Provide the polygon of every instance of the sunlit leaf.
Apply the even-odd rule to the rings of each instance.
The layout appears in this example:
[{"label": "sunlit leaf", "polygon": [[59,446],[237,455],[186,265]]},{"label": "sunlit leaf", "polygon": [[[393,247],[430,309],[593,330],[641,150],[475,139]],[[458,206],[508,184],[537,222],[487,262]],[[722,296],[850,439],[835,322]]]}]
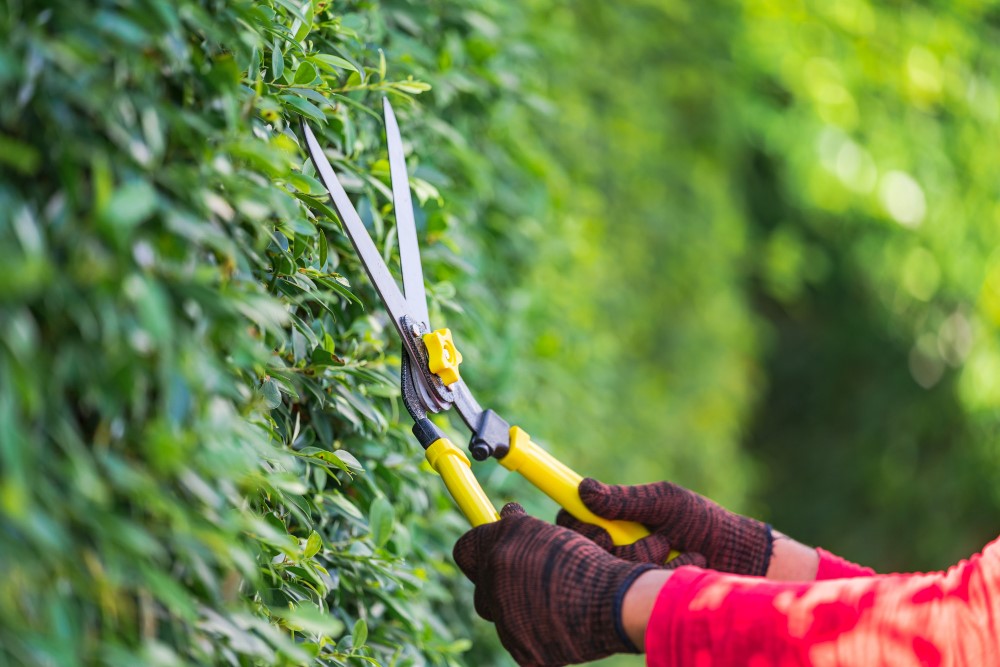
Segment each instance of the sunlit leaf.
[{"label": "sunlit leaf", "polygon": [[282,619],[284,625],[289,628],[309,635],[326,637],[336,639],[345,629],[344,623],[325,611],[310,603],[306,602],[296,607],[285,609],[271,609],[271,614],[276,617]]},{"label": "sunlit leaf", "polygon": [[308,538],[303,552],[303,556],[308,559],[313,557],[319,552],[323,545],[322,538],[316,531],[312,531]]},{"label": "sunlit leaf", "polygon": [[317,53],[310,56],[311,61],[317,63],[323,68],[336,73],[338,69],[348,69],[354,71],[358,71],[354,64],[343,58],[329,54]]},{"label": "sunlit leaf", "polygon": [[364,646],[367,641],[368,633],[368,629],[366,621],[360,617],[355,623],[352,630],[352,643],[354,647],[359,647]]}]

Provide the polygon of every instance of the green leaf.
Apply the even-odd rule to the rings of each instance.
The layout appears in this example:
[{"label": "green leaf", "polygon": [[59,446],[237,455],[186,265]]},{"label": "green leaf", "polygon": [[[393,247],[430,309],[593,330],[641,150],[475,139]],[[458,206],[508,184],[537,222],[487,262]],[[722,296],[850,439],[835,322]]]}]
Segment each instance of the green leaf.
[{"label": "green leaf", "polygon": [[292,108],[301,114],[306,116],[311,119],[324,124],[326,123],[326,117],[320,109],[310,102],[300,97],[292,95],[280,95],[279,99]]},{"label": "green leaf", "polygon": [[38,150],[32,146],[19,140],[0,134],[0,164],[6,164],[25,175],[29,176],[36,173],[41,161],[41,156]]},{"label": "green leaf", "polygon": [[359,298],[338,280],[323,277],[318,279],[322,284],[345,297],[349,300],[359,305],[364,305]]},{"label": "green leaf", "polygon": [[[298,454],[327,463],[328,463],[352,476],[357,472],[365,472],[358,460],[348,453],[342,450],[332,451],[321,449],[317,447],[304,447]],[[317,348],[317,351],[325,353],[321,349]]]},{"label": "green leaf", "polygon": [[[316,531],[312,531],[308,538],[302,555],[307,559],[311,558],[317,554],[321,549],[323,545],[322,539]],[[317,470],[321,470],[320,468],[316,468]]]},{"label": "green leaf", "polygon": [[361,74],[360,70],[351,62],[343,58],[327,54],[315,54],[309,56],[309,60],[319,64],[321,68],[336,74],[338,69],[343,69],[355,71]]},{"label": "green leaf", "polygon": [[296,70],[293,82],[296,84],[310,85],[319,77],[315,66],[309,62],[302,62]]},{"label": "green leaf", "polygon": [[298,259],[312,246],[310,237],[304,234],[296,233],[293,238],[292,251],[292,256],[296,259]]},{"label": "green leaf", "polygon": [[269,377],[262,384],[261,390],[266,406],[270,409],[274,409],[281,405],[282,402],[280,388],[278,383]]},{"label": "green leaf", "polygon": [[470,650],[472,646],[471,640],[467,639],[459,639],[439,647],[439,649],[442,653],[449,654],[459,654]]},{"label": "green leaf", "polygon": [[297,28],[295,28],[294,38],[296,42],[301,42],[308,36],[312,29],[314,19],[315,3],[310,0],[307,4],[306,10],[303,16],[303,20],[296,22]]},{"label": "green leaf", "polygon": [[338,293],[359,305],[363,305],[359,298],[350,291],[347,279],[342,275],[335,273],[324,273],[308,267],[298,270],[303,274]]},{"label": "green leaf", "polygon": [[[321,229],[319,232],[319,270],[324,271],[327,263],[329,251],[328,241],[325,232]],[[327,350],[332,354],[334,349]]]},{"label": "green leaf", "polygon": [[124,291],[136,305],[137,314],[143,329],[159,342],[166,342],[170,337],[172,326],[172,321],[170,317],[170,304],[162,288],[158,283],[144,279],[137,275],[129,276],[124,286]]},{"label": "green leaf", "polygon": [[341,365],[344,361],[335,355],[328,352],[321,347],[314,348],[310,357],[310,362],[314,367],[332,366]]},{"label": "green leaf", "polygon": [[312,101],[317,104],[320,108],[332,106],[333,102],[327,97],[315,90],[309,88],[293,87],[287,89],[288,93],[294,94]]},{"label": "green leaf", "polygon": [[373,502],[369,514],[369,523],[371,530],[373,542],[380,548],[385,546],[391,538],[392,534],[392,530],[395,518],[395,511],[393,507],[384,496],[378,496]]},{"label": "green leaf", "polygon": [[317,194],[326,194],[326,189],[324,185],[316,179],[300,172],[294,172],[287,175],[288,181],[300,192],[308,194],[316,193]]},{"label": "green leaf", "polygon": [[258,77],[261,64],[261,55],[257,46],[254,46],[251,52],[251,56],[246,75],[248,80],[252,81],[256,81]]},{"label": "green leaf", "polygon": [[126,17],[123,13],[108,11],[98,11],[95,16],[95,24],[100,27],[101,31],[120,40],[125,43],[137,47],[149,43],[151,37],[140,25]]},{"label": "green leaf", "polygon": [[278,81],[282,76],[284,72],[284,57],[278,40],[276,39],[273,44],[271,62],[272,66],[271,71],[272,81]]},{"label": "green leaf", "polygon": [[194,621],[198,616],[196,604],[196,599],[184,585],[160,569],[140,564],[141,571],[144,578],[146,587],[156,596],[157,600],[161,604],[173,614],[189,621]]},{"label": "green leaf", "polygon": [[368,637],[368,629],[366,621],[362,618],[359,618],[355,623],[352,630],[352,647],[357,648],[364,646]]},{"label": "green leaf", "polygon": [[341,449],[339,449],[332,452],[332,455],[350,469],[359,471],[363,471],[364,469],[356,457],[348,451]]},{"label": "green leaf", "polygon": [[289,0],[273,0],[278,4],[285,8],[292,16],[308,26],[311,22],[302,12],[301,8]]},{"label": "green leaf", "polygon": [[127,184],[115,191],[107,205],[104,215],[104,219],[109,226],[120,232],[126,231],[146,220],[154,213],[157,207],[157,197],[156,192],[150,184],[142,179]]},{"label": "green leaf", "polygon": [[293,630],[307,634],[335,638],[342,634],[346,628],[344,623],[318,607],[308,602],[303,602],[299,606],[288,609],[270,609],[272,616],[282,619],[284,625]]},{"label": "green leaf", "polygon": [[[316,196],[301,192],[293,193],[295,197],[306,204],[309,208],[322,214],[325,219],[331,221],[339,231],[341,228],[339,217],[332,208]],[[320,220],[320,224],[324,224],[325,220]],[[326,226],[333,226],[328,224]]]},{"label": "green leaf", "polygon": [[330,502],[346,516],[360,520],[364,518],[359,508],[338,492],[332,492],[324,495],[324,499]]},{"label": "green leaf", "polygon": [[408,81],[396,82],[389,84],[393,89],[410,94],[418,94],[430,90],[431,86],[427,83],[413,80],[406,80]]}]

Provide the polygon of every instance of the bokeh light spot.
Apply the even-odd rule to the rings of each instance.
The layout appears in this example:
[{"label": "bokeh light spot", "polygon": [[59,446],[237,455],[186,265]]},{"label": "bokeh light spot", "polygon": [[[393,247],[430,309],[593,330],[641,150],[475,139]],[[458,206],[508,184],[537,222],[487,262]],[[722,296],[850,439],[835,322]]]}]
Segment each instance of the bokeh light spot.
[{"label": "bokeh light spot", "polygon": [[882,202],[890,216],[897,222],[908,227],[918,227],[924,218],[926,213],[926,199],[922,188],[910,175],[900,171],[890,171],[883,177],[880,190]]}]

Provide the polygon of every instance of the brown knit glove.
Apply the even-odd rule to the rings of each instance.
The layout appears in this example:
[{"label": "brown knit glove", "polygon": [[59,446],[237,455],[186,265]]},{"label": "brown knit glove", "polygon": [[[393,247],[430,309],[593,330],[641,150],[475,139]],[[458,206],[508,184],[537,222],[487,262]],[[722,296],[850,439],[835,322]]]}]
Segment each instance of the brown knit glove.
[{"label": "brown knit glove", "polygon": [[[770,526],[753,519],[732,513],[707,498],[672,483],[666,482],[635,486],[611,486],[588,477],[580,483],[579,491],[582,501],[594,513],[607,519],[636,521],[645,525],[655,534],[666,538],[683,555],[668,565],[676,566],[681,558],[690,557],[688,563],[702,565],[719,571],[748,575],[765,576],[769,565],[772,551],[772,534]],[[579,521],[563,510],[557,517],[558,525],[570,528],[593,539],[619,557],[640,562],[663,562],[647,556],[634,547],[644,541],[625,547],[610,547],[610,538],[604,539],[595,533],[595,527]]]},{"label": "brown knit glove", "polygon": [[692,565],[704,568],[708,566],[706,558],[699,553],[687,551],[666,563],[672,549],[671,538],[665,534],[655,533],[631,544],[616,546],[610,534],[604,529],[596,525],[582,522],[570,514],[565,509],[561,509],[556,516],[556,524],[579,533],[616,557],[627,561],[640,563],[644,562],[662,565],[667,569],[673,569],[686,565]]},{"label": "brown knit glove", "polygon": [[622,628],[621,606],[625,593],[639,575],[656,567],[649,563],[637,564],[615,558],[589,540],[570,530],[552,525],[527,515],[520,505],[511,502],[502,509],[500,521],[474,528],[461,537],[454,548],[454,560],[476,587],[474,598],[475,607],[480,616],[495,623],[502,644],[522,667],[553,667],[595,660],[619,652],[638,652]]}]

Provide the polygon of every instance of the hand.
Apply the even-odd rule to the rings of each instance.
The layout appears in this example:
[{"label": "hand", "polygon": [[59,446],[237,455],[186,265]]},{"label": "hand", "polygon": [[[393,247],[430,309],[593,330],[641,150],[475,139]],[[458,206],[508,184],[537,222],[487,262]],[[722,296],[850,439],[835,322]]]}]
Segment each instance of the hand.
[{"label": "hand", "polygon": [[455,561],[476,587],[474,600],[476,611],[485,619],[495,623],[501,642],[519,664],[525,667],[552,667],[595,660],[619,652],[638,652],[622,625],[622,602],[628,589],[641,574],[658,568],[651,564],[637,564],[618,559],[577,533],[528,516],[520,505],[512,503],[502,508],[500,521],[474,528],[460,538],[454,549]]},{"label": "hand", "polygon": [[[579,486],[581,500],[594,513],[607,519],[636,521],[647,526],[653,533],[667,540],[689,558],[689,562],[724,572],[761,576],[767,575],[772,553],[773,538],[770,526],[750,518],[735,514],[704,497],[669,482],[665,482],[636,486],[610,486],[587,477]],[[602,529],[580,522],[563,510],[557,517],[557,524],[580,532],[621,558],[643,562],[659,562],[636,547],[649,538],[625,547],[611,547],[610,537]],[[675,566],[680,557],[669,564]]]},{"label": "hand", "polygon": [[570,529],[582,535],[616,557],[630,562],[658,564],[672,570],[687,564],[704,568],[708,566],[705,557],[695,552],[685,550],[667,563],[667,559],[673,549],[671,539],[668,535],[656,533],[627,545],[614,545],[611,535],[604,529],[599,526],[583,522],[575,518],[564,509],[560,509],[556,517],[557,525]]}]

